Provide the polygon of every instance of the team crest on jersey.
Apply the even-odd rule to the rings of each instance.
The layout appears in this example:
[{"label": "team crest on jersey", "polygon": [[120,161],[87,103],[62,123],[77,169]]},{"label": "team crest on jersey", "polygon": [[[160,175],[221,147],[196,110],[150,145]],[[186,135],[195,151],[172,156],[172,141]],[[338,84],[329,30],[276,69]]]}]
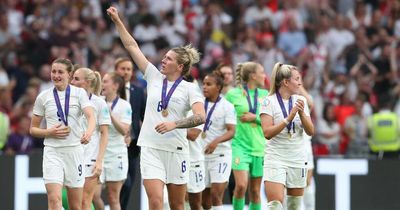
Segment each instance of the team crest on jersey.
[{"label": "team crest on jersey", "polygon": [[240,162],[240,159],[241,158],[237,157],[235,159],[235,163],[237,166]]},{"label": "team crest on jersey", "polygon": [[262,106],[266,107],[267,106],[270,104],[270,100],[267,98],[266,98],[261,102]]}]

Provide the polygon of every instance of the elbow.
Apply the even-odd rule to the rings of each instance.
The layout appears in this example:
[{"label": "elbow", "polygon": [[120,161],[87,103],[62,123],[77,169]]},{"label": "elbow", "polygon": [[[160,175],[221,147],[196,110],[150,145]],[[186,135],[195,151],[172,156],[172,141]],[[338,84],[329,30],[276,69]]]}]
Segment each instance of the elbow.
[{"label": "elbow", "polygon": [[190,141],[194,141],[197,139],[193,136],[195,135],[187,135],[187,139]]},{"label": "elbow", "polygon": [[205,114],[200,114],[198,115],[199,121],[199,125],[204,124],[206,120],[205,118]]},{"label": "elbow", "polygon": [[31,127],[30,126],[29,133],[31,136],[34,136],[33,128]]},{"label": "elbow", "polygon": [[310,136],[314,136],[315,132],[314,127],[310,127],[312,128],[305,130],[306,134]]},{"label": "elbow", "polygon": [[264,137],[268,140],[270,140],[273,136],[270,134],[272,133],[267,130],[263,130]]}]

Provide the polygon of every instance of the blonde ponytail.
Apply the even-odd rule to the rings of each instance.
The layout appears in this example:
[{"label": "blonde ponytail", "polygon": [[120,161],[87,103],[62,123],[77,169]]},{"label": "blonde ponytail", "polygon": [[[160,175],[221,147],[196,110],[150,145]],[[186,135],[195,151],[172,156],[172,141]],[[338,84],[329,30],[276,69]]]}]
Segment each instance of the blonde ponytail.
[{"label": "blonde ponytail", "polygon": [[292,70],[297,70],[297,68],[295,66],[284,64],[278,62],[278,63],[275,64],[271,74],[271,78],[270,85],[269,95],[271,95],[275,94],[281,85],[283,80],[286,79],[290,79],[292,75]]}]

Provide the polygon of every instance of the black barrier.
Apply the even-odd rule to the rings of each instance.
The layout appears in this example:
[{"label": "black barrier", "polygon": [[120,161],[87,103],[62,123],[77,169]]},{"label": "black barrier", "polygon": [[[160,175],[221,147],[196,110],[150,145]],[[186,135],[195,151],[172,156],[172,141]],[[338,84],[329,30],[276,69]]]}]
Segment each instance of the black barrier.
[{"label": "black barrier", "polygon": [[[400,209],[400,199],[397,198],[400,194],[400,173],[399,160],[375,160],[353,159],[324,159],[316,160],[315,178],[316,186],[316,210],[391,210]],[[7,156],[0,156],[0,165],[1,169],[0,178],[0,185],[1,209],[12,210],[26,210],[47,209],[47,199],[45,194],[45,190],[42,178],[42,156],[40,153],[28,156],[22,155],[13,157]],[[140,182],[136,181],[130,204],[128,209],[140,209]],[[265,209],[265,200],[264,198],[263,209]]]}]

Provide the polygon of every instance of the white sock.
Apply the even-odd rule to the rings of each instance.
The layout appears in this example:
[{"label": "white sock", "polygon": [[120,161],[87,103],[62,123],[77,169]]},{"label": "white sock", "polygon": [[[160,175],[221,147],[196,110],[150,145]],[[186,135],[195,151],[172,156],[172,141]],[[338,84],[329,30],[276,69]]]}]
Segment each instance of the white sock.
[{"label": "white sock", "polygon": [[283,210],[283,207],[281,202],[277,200],[273,200],[273,201],[268,202],[267,206],[269,210]]},{"label": "white sock", "polygon": [[300,210],[301,206],[302,198],[302,196],[293,196],[287,195],[287,210]]},{"label": "white sock", "polygon": [[210,209],[215,210],[223,210],[224,209],[222,205],[220,206],[212,206],[212,208]]},{"label": "white sock", "polygon": [[313,177],[309,186],[305,188],[303,199],[304,206],[305,210],[315,210],[315,185]]},{"label": "white sock", "polygon": [[189,201],[185,201],[184,205],[184,209],[186,210],[190,210],[190,206]]}]

